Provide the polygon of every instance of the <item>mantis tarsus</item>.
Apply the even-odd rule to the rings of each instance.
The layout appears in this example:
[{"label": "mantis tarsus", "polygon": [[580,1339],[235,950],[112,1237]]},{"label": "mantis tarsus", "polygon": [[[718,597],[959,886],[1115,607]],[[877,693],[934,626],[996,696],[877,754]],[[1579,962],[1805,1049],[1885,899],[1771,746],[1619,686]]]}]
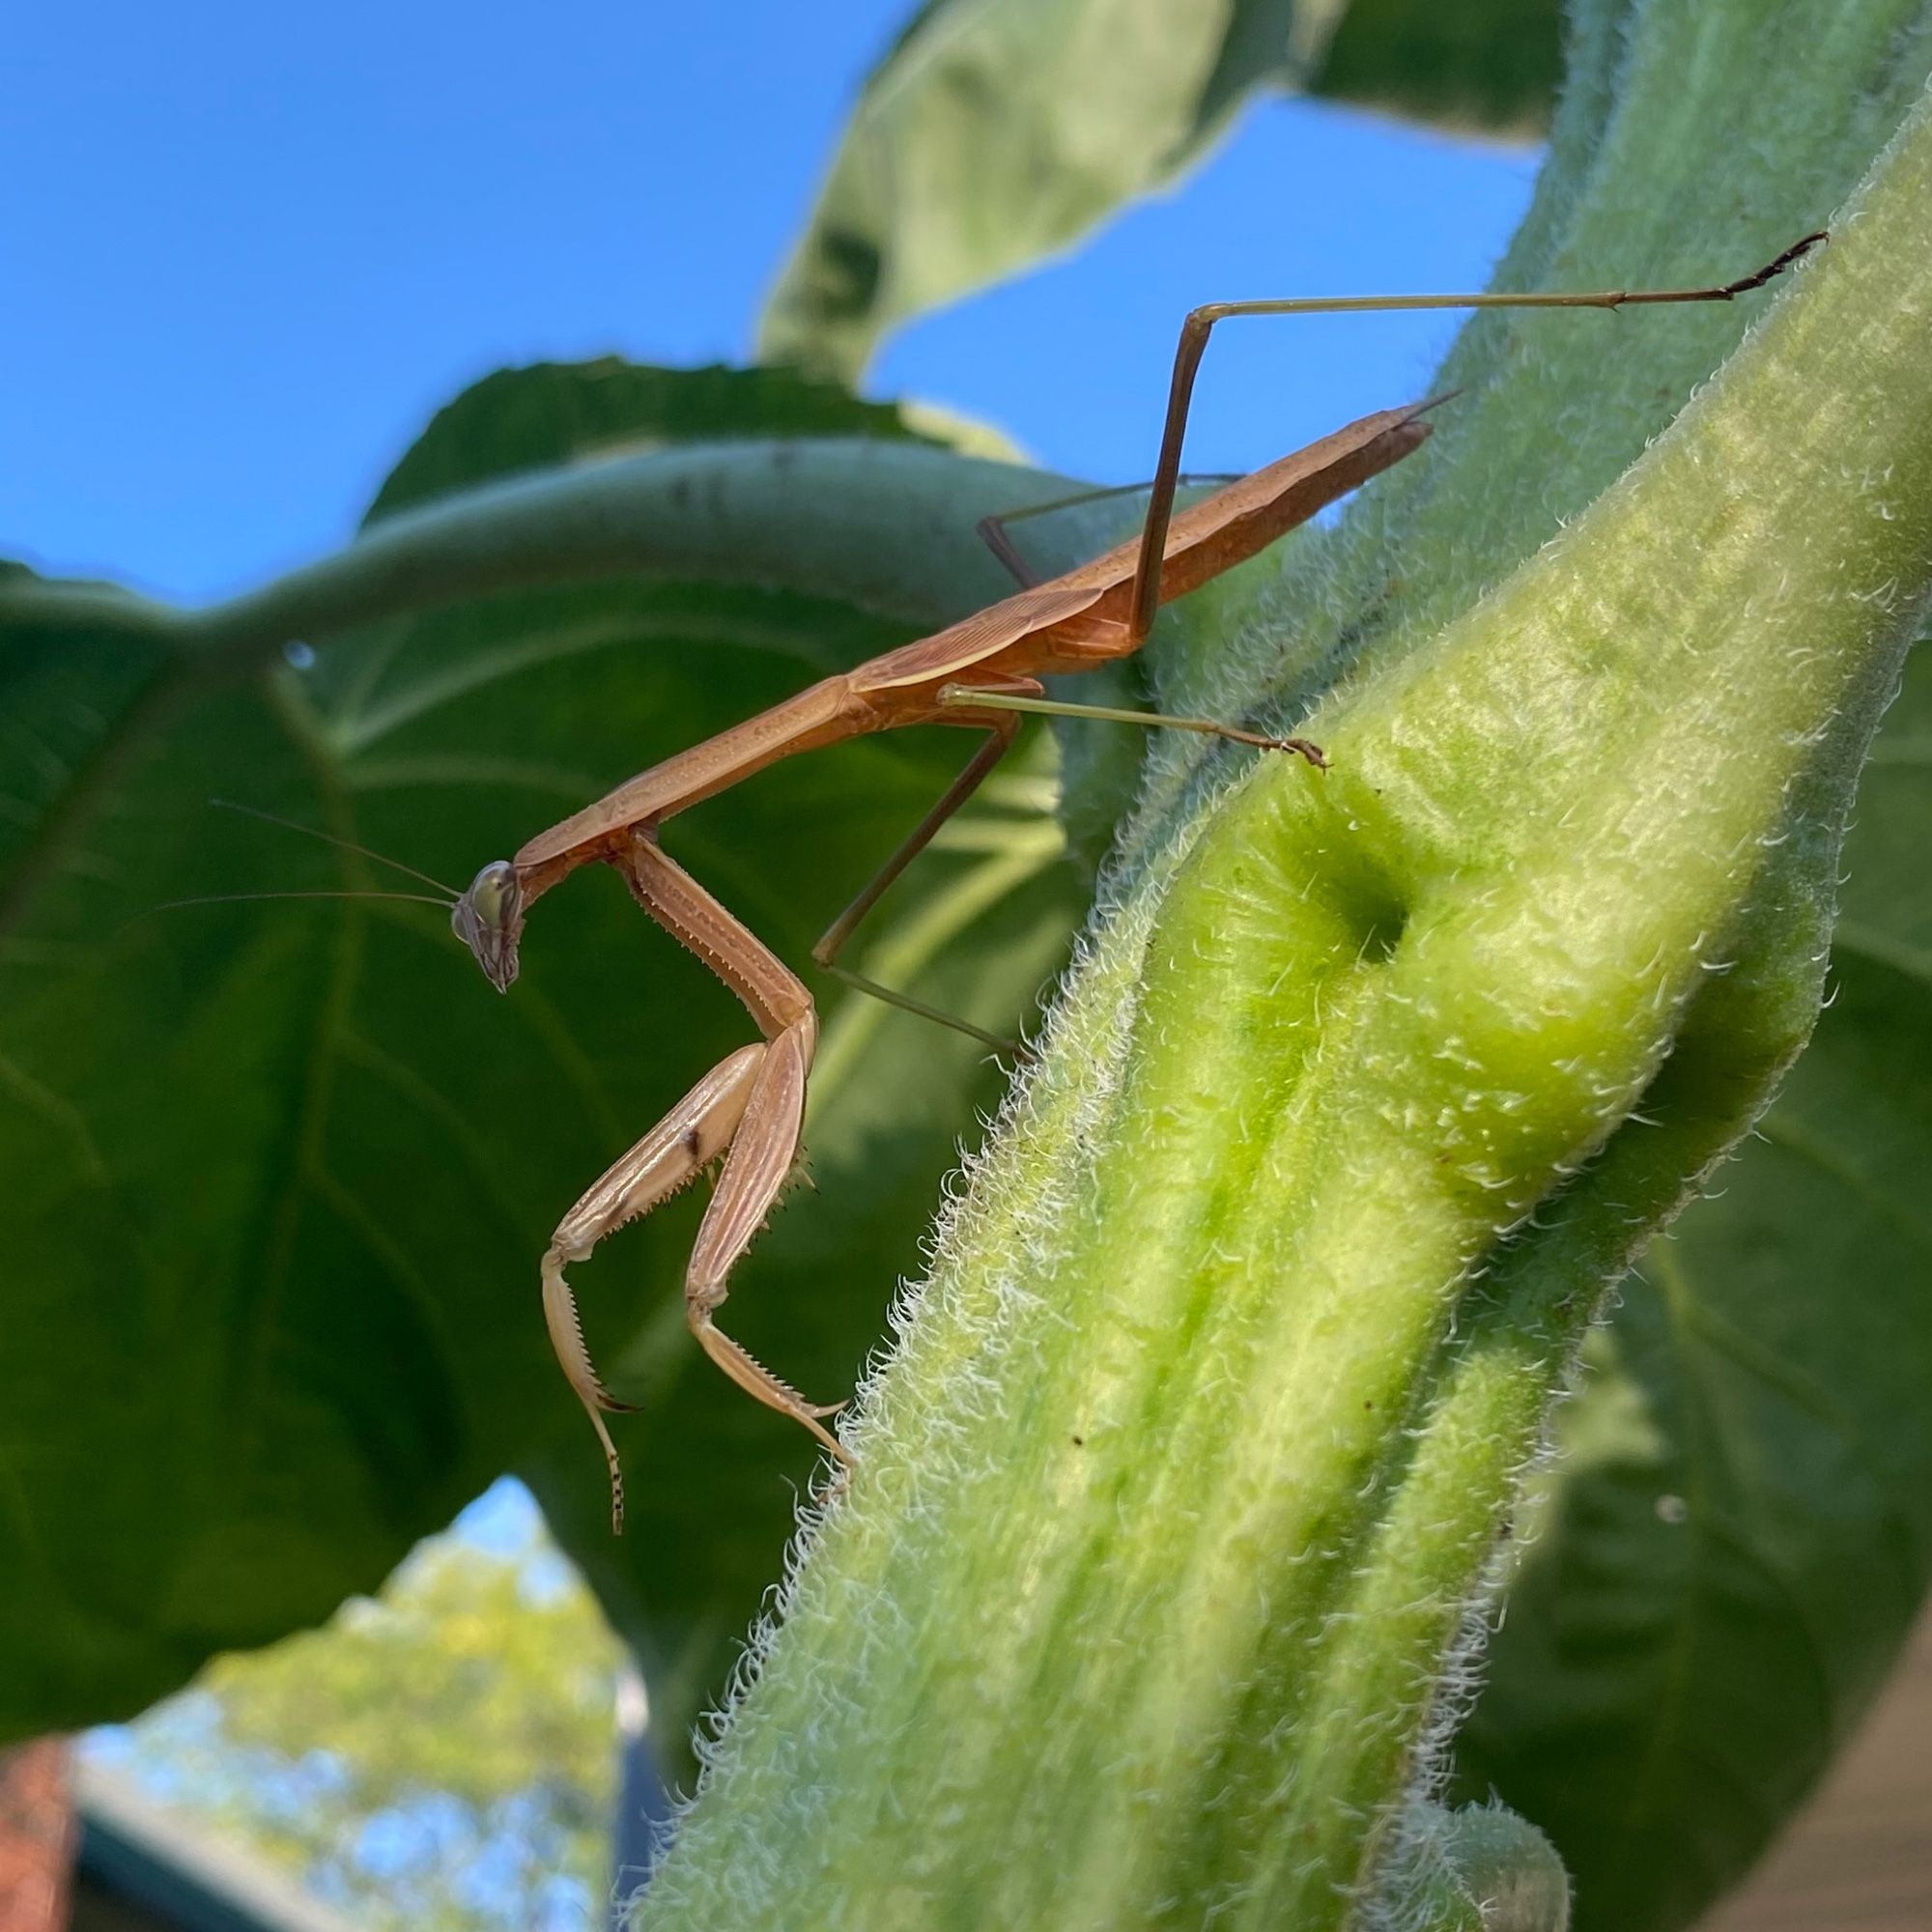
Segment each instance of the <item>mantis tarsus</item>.
[{"label": "mantis tarsus", "polygon": [[831,970],[852,929],[1009,750],[1026,710],[1067,711],[1202,731],[1325,763],[1315,745],[1211,723],[1047,703],[1040,677],[1084,670],[1133,653],[1147,640],[1157,607],[1215,578],[1423,444],[1431,402],[1368,415],[1175,513],[1182,440],[1196,373],[1214,324],[1232,317],[1408,309],[1576,308],[1728,300],[1761,287],[1825,238],[1813,233],[1751,274],[1719,286],[1675,290],[1305,298],[1221,303],[1194,309],[1180,330],[1157,467],[1141,535],[1049,582],[1032,582],[996,527],[986,534],[1024,585],[1015,594],[936,634],[819,683],[756,717],[655,766],[527,842],[513,860],[487,865],[456,903],[451,922],[494,985],[506,992],[517,975],[519,942],[529,906],[578,867],[596,861],[617,868],[645,911],[717,974],[746,1007],[762,1037],[718,1064],[582,1197],[559,1223],[540,1264],[545,1320],[562,1370],[591,1418],[610,1466],[613,1530],[623,1526],[622,1470],[602,1411],[627,1408],[606,1390],[590,1359],[564,1269],[721,1159],[724,1163],[691,1254],[684,1286],[688,1321],[700,1345],[724,1373],[760,1401],[799,1421],[840,1462],[850,1458],[823,1423],[841,1405],[811,1405],[715,1326],[730,1271],[759,1232],[796,1160],[817,1024],[811,995],[789,968],[659,849],[658,829],[666,820],[781,759],[859,735],[921,723],[971,726],[988,735],[959,775],[813,951]]}]

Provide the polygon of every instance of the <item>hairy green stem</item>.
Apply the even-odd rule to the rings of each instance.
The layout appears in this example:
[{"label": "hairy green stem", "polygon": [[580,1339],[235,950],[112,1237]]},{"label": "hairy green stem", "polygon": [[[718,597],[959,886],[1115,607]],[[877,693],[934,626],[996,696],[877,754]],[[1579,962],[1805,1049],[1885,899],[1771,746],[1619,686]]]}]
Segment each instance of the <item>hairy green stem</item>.
[{"label": "hairy green stem", "polygon": [[1339,1926],[1362,1909],[1408,1923],[1421,1837],[1409,1802],[1454,1712],[1472,1627],[1517,1492],[1604,1288],[1761,1107],[1814,1012],[1835,849],[1855,773],[1932,581],[1932,120],[1918,113],[1798,289],[1657,447],[1566,534],[1433,639],[1411,639],[1309,724],[1335,761],[1325,778],[1267,760],[1148,864],[1058,1015],[1048,1061],[951,1224],[938,1267],[855,1435],[861,1467],[829,1516],[641,1922],[680,1925]]}]

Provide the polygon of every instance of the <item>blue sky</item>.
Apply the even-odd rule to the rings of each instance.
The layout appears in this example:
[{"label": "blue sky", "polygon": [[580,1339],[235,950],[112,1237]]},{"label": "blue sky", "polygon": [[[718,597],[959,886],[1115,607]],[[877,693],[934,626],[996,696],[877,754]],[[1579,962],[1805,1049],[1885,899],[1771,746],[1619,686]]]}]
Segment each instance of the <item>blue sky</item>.
[{"label": "blue sky", "polygon": [[[615,353],[666,363],[745,358],[759,300],[800,224],[858,81],[907,11],[908,0],[715,6],[342,1],[320,12],[187,0],[180,8],[71,0],[18,14],[0,59],[10,103],[0,130],[0,550],[54,570],[109,574],[188,599],[233,589],[337,542],[428,413],[468,382],[503,363]],[[1535,159],[1521,150],[1472,147],[1305,103],[1263,102],[1178,194],[1134,210],[1068,260],[910,327],[887,349],[867,386],[926,397],[996,421],[1045,463],[1106,482],[1146,474],[1179,316],[1192,302],[1245,295],[1479,287],[1527,202]],[[1216,339],[1188,452],[1194,468],[1249,468],[1355,413],[1416,394],[1450,326],[1438,317],[1239,325]]]}]

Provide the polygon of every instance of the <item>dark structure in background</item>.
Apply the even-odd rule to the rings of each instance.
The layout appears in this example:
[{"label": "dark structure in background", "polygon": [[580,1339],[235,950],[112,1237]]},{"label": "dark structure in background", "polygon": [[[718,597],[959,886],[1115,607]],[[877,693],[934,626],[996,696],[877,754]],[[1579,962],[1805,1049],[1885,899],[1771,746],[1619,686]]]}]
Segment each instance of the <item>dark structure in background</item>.
[{"label": "dark structure in background", "polygon": [[[352,1922],[309,1896],[295,1882],[180,1815],[153,1804],[123,1777],[95,1766],[79,1762],[72,1767],[71,1791],[79,1821],[79,1854],[73,1884],[71,1918],[49,1924],[71,1923],[75,1932],[353,1932]],[[0,1932],[16,1932],[12,1922],[0,1914]]]},{"label": "dark structure in background", "polygon": [[[114,1770],[71,1758],[65,1740],[47,1739],[0,1754],[0,1932],[355,1932],[354,1921],[311,1896],[297,1882],[183,1813],[158,1805]],[[649,1747],[643,1684],[633,1668],[620,1679],[617,1699],[621,1783],[614,1842],[610,1924],[621,1925],[624,1904],[644,1886],[656,1849],[668,1833],[672,1808]]]}]

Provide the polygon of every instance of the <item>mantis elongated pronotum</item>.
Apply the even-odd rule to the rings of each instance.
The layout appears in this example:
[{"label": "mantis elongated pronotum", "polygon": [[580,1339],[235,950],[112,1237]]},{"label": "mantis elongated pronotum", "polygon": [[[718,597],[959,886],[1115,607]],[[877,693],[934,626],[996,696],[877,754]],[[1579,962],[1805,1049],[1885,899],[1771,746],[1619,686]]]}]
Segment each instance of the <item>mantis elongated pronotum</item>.
[{"label": "mantis elongated pronotum", "polygon": [[711,968],[746,1007],[762,1037],[716,1065],[563,1216],[540,1264],[544,1316],[564,1374],[591,1418],[610,1466],[613,1528],[622,1529],[623,1491],[618,1456],[601,1412],[626,1408],[607,1392],[589,1357],[564,1269],[722,1158],[724,1167],[696,1236],[684,1282],[688,1321],[706,1353],[751,1395],[801,1423],[838,1459],[850,1460],[823,1421],[840,1405],[811,1405],[723,1333],[713,1321],[733,1267],[759,1231],[795,1162],[817,1026],[812,1000],[803,981],[659,848],[658,830],[668,819],[781,759],[862,734],[923,723],[969,726],[988,734],[957,778],[813,951],[829,969],[856,924],[1009,750],[1025,711],[1061,711],[1201,731],[1325,762],[1315,745],[1211,723],[1046,702],[1041,676],[1080,671],[1133,653],[1147,640],[1157,607],[1213,579],[1423,444],[1431,402],[1375,413],[1233,483],[1176,515],[1182,440],[1196,373],[1214,324],[1233,317],[1407,309],[1575,308],[1727,300],[1761,287],[1824,238],[1811,234],[1753,273],[1720,286],[1679,290],[1305,298],[1221,303],[1192,310],[1181,328],[1155,476],[1141,535],[1049,582],[1032,582],[997,528],[983,531],[1023,582],[1017,593],[936,634],[821,682],[756,717],[653,767],[526,844],[513,860],[487,865],[457,902],[451,921],[493,984],[506,992],[517,975],[519,942],[529,906],[580,866],[599,861],[619,870],[644,911]]}]

